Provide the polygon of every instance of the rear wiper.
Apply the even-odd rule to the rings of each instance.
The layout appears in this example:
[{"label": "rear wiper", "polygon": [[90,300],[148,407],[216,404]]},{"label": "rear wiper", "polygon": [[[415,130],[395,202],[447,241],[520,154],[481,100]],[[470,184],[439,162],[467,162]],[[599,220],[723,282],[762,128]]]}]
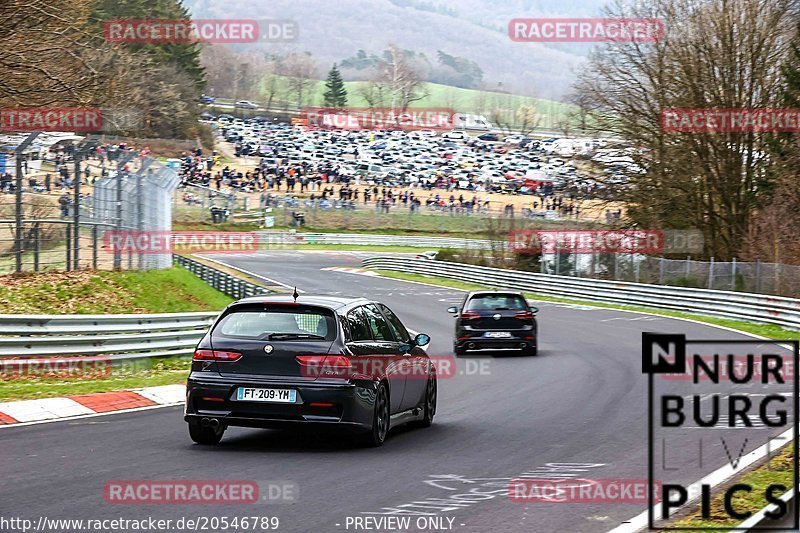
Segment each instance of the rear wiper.
[{"label": "rear wiper", "polygon": [[308,339],[323,340],[326,338],[320,335],[300,333],[273,333],[268,336],[268,340],[278,340],[301,339]]}]

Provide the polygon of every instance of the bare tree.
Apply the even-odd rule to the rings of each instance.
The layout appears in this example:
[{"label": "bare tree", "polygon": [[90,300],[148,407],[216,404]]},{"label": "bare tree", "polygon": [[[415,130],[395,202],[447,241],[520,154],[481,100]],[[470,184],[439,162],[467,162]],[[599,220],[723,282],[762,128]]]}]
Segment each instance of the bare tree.
[{"label": "bare tree", "polygon": [[522,104],[517,108],[516,119],[518,126],[519,124],[520,133],[524,135],[532,134],[541,122],[541,118],[534,105],[528,105]]},{"label": "bare tree", "polygon": [[386,106],[386,95],[388,91],[386,84],[377,74],[374,78],[359,85],[357,92],[367,103],[368,107],[372,109]]},{"label": "bare tree", "polygon": [[93,5],[90,0],[5,0],[2,7],[3,15],[0,21],[0,69],[3,73],[3,81],[0,85],[0,101],[5,105],[28,106],[61,105],[84,105],[92,103],[90,96],[101,85],[109,81],[106,74],[92,66],[93,50],[98,44],[97,36],[89,31],[87,21]]},{"label": "bare tree", "polygon": [[611,17],[660,18],[667,32],[655,43],[611,43],[594,55],[588,68],[581,73],[577,88],[586,109],[592,109],[592,128],[629,140],[635,164],[645,172],[630,171],[624,199],[631,204],[628,217],[642,227],[703,228],[706,238],[706,254],[728,259],[739,251],[754,209],[769,187],[772,162],[768,154],[769,134],[749,132],[675,133],[662,128],[662,111],[672,108],[778,108],[782,82],[780,68],[785,60],[795,21],[792,0],[656,0],[624,7],[617,3],[606,14]]},{"label": "bare tree", "polygon": [[392,109],[402,112],[406,111],[411,103],[426,98],[429,94],[427,86],[423,81],[418,69],[413,66],[404,52],[398,46],[391,44],[388,50],[386,59],[379,67],[379,80],[388,88],[388,104]]},{"label": "bare tree", "polygon": [[310,53],[302,53],[292,52],[286,59],[284,65],[284,70],[287,77],[287,83],[290,93],[294,95],[296,104],[298,108],[302,107],[307,101],[309,95],[313,90],[318,81],[318,72],[316,62]]}]

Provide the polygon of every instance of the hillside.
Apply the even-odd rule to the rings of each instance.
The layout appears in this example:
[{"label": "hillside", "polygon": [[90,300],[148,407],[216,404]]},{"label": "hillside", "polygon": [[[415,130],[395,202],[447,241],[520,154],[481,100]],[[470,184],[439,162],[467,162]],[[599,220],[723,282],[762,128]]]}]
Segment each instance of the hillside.
[{"label": "hillside", "polygon": [[444,0],[434,3],[415,0],[338,0],[334,2],[274,0],[266,4],[261,0],[241,0],[234,3],[223,3],[216,0],[185,0],[195,18],[243,18],[296,20],[299,25],[299,39],[292,43],[261,43],[236,46],[241,50],[251,46],[259,52],[276,53],[298,50],[311,52],[322,66],[326,66],[352,56],[361,50],[378,55],[389,43],[423,54],[433,60],[439,50],[475,61],[484,72],[483,80],[486,87],[496,87],[499,82],[506,91],[548,99],[561,99],[569,90],[576,70],[582,65],[590,49],[588,45],[559,46],[536,43],[515,43],[510,40],[505,29],[509,20],[516,17],[555,16],[589,16],[597,13],[603,2],[599,0],[557,2],[553,0],[535,3],[529,0],[470,0],[466,2]]}]

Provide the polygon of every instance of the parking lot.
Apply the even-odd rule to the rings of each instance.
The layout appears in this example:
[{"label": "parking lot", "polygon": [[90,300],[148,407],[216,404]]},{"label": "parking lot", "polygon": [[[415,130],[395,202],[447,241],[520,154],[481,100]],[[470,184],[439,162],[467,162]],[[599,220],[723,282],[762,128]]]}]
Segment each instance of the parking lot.
[{"label": "parking lot", "polygon": [[241,193],[262,193],[310,198],[316,206],[347,209],[406,207],[412,211],[439,211],[455,214],[488,214],[550,219],[571,218],[607,221],[620,207],[613,203],[615,191],[625,186],[624,170],[618,165],[630,165],[622,150],[606,148],[610,141],[602,139],[535,138],[519,134],[502,135],[495,132],[418,130],[331,130],[273,122],[264,117],[242,119],[222,115],[205,118],[219,136],[219,150],[233,162],[227,166],[184,165],[185,182]]}]

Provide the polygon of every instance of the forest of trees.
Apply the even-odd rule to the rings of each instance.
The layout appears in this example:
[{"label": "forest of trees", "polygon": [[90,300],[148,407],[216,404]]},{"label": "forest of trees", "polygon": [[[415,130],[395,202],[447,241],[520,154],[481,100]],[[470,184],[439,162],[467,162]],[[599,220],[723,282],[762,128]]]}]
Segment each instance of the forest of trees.
[{"label": "forest of trees", "polygon": [[190,138],[197,136],[198,99],[205,85],[205,75],[199,61],[200,47],[196,44],[153,44],[143,45],[111,44],[104,39],[103,24],[108,19],[189,19],[189,14],[179,0],[5,0],[0,25],[0,67],[5,75],[0,88],[0,107],[70,106],[133,109],[140,113],[142,127],[136,131],[118,131],[145,137]]},{"label": "forest of trees", "polygon": [[629,202],[631,223],[644,228],[699,228],[705,232],[706,255],[727,261],[733,257],[783,262],[800,262],[800,222],[795,215],[800,207],[800,187],[798,183],[798,134],[759,132],[723,132],[675,133],[661,126],[661,111],[672,108],[713,109],[757,109],[798,107],[800,96],[798,49],[800,42],[800,22],[796,0],[656,0],[630,8],[616,7],[609,10],[608,16],[661,18],[667,30],[662,40],[646,44],[613,43],[599,49],[579,78],[575,101],[593,120],[596,128],[625,140],[636,149],[636,163],[644,172],[630,172],[628,184],[617,191],[618,199]]}]

